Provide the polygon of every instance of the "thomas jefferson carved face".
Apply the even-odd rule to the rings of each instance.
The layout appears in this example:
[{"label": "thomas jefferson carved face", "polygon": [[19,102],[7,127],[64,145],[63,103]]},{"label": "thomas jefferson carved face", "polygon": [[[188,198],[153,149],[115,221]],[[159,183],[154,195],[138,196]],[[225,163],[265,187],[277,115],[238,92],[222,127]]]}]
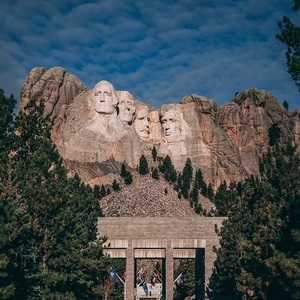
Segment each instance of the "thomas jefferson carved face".
[{"label": "thomas jefferson carved face", "polygon": [[96,85],[93,90],[91,96],[94,102],[94,108],[96,112],[103,114],[111,114],[116,110],[116,106],[118,102],[118,99],[117,94],[114,88],[109,82],[105,81],[101,81],[96,84]]},{"label": "thomas jefferson carved face", "polygon": [[119,117],[121,121],[127,123],[131,123],[133,119],[133,115],[134,115],[136,109],[133,96],[128,92],[126,91],[120,91],[119,94],[119,105],[118,103],[119,111]]},{"label": "thomas jefferson carved face", "polygon": [[161,119],[163,131],[164,136],[168,143],[169,142],[173,142],[180,138],[181,132],[181,126],[180,117],[174,110],[170,110],[165,112]]},{"label": "thomas jefferson carved face", "polygon": [[135,125],[135,129],[137,133],[142,139],[146,139],[149,138],[150,131],[149,130],[149,111],[148,107],[145,107],[140,110],[137,113],[134,125]]}]

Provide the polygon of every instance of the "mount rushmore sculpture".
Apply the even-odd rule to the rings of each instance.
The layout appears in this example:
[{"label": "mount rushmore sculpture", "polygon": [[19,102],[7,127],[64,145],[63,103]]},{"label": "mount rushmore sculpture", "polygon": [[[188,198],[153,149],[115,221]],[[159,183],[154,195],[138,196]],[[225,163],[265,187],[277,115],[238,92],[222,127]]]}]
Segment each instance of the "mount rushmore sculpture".
[{"label": "mount rushmore sculpture", "polygon": [[92,184],[110,184],[119,172],[122,163],[133,169],[137,167],[140,158],[143,154],[148,160],[152,160],[151,150],[155,147],[159,157],[170,156],[175,167],[180,172],[189,157],[195,169],[200,168],[206,181],[218,186],[223,181],[238,181],[252,174],[258,174],[258,158],[268,146],[268,131],[273,124],[278,124],[281,130],[282,136],[291,136],[295,144],[299,148],[300,119],[297,111],[292,115],[268,92],[255,89],[244,90],[228,103],[218,108],[215,101],[199,95],[185,96],[179,103],[163,105],[158,109],[137,100],[129,91],[117,91],[110,82],[103,80],[99,81],[92,90],[88,91],[79,79],[60,67],[48,69],[38,67],[31,70],[23,85],[19,109],[22,110],[31,99],[45,102],[45,114],[55,119],[52,131],[52,138],[70,171],[78,173],[85,182]]}]

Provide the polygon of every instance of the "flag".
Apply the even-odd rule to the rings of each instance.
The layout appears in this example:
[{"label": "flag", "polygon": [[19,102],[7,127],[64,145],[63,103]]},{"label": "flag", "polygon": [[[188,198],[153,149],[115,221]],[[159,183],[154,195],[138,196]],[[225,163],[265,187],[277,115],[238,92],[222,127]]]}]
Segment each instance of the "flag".
[{"label": "flag", "polygon": [[136,277],[137,283],[138,286],[142,286],[142,287],[144,291],[146,296],[147,296],[149,291],[148,292],[148,288],[145,278],[145,273],[143,269],[140,269],[137,273],[137,279]]},{"label": "flag", "polygon": [[109,276],[109,280],[115,283],[118,281],[118,276],[115,270],[113,269],[111,269]]},{"label": "flag", "polygon": [[182,287],[184,284],[184,279],[186,271],[183,272],[182,271],[176,279],[175,278],[174,284],[178,287]]},{"label": "flag", "polygon": [[145,281],[145,274],[143,269],[140,269],[137,273],[137,275],[136,280],[138,285],[142,286]]},{"label": "flag", "polygon": [[157,283],[159,282],[160,274],[156,269],[156,273],[153,272],[153,273],[151,277],[151,283],[153,287],[156,283]]}]

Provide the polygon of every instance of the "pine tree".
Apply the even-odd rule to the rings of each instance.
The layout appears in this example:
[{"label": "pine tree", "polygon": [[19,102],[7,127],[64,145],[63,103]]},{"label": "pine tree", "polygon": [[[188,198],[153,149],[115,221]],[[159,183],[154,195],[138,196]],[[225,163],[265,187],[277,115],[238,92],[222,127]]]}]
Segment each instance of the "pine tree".
[{"label": "pine tree", "polygon": [[300,269],[300,213],[299,209],[300,195],[299,189],[300,183],[300,157],[289,140],[283,147],[275,146],[265,153],[260,163],[260,178],[252,176],[241,185],[237,185],[237,202],[232,207],[232,213],[229,217],[221,232],[221,239],[214,271],[210,281],[211,299],[223,299],[226,295],[232,299],[248,295],[256,299],[300,299],[299,287]]},{"label": "pine tree", "polygon": [[157,156],[157,151],[155,147],[156,146],[154,146],[151,151],[152,153],[152,157],[154,162],[156,162]]},{"label": "pine tree", "polygon": [[207,188],[207,197],[211,200],[213,200],[214,196],[214,193],[213,188],[211,183],[210,182]]},{"label": "pine tree", "polygon": [[120,186],[116,179],[114,179],[112,185],[113,192],[114,191],[120,191]]},{"label": "pine tree", "polygon": [[159,169],[164,175],[164,177],[167,181],[176,182],[177,178],[177,173],[172,163],[171,159],[169,155],[167,155],[163,160],[162,164],[159,165]]},{"label": "pine tree", "polygon": [[124,163],[122,163],[120,175],[123,179],[124,178],[126,177],[128,172]]},{"label": "pine tree", "polygon": [[133,181],[133,177],[130,171],[127,170],[125,164],[123,163],[121,167],[121,171],[120,176],[124,179],[124,183],[127,185],[131,184]]},{"label": "pine tree", "polygon": [[130,185],[133,181],[133,176],[128,170],[127,174],[124,179],[124,183],[127,185]]},{"label": "pine tree", "polygon": [[100,186],[98,185],[94,185],[93,192],[95,198],[100,199],[101,197]]},{"label": "pine tree", "polygon": [[147,160],[145,156],[143,155],[140,157],[138,169],[139,174],[144,175],[148,174],[149,173],[149,169]]},{"label": "pine tree", "polygon": [[193,187],[189,196],[192,208],[193,206],[195,211],[195,212],[199,214],[200,214],[202,209],[201,204],[199,201],[198,196],[199,198],[199,191],[196,182],[194,182]]},{"label": "pine tree", "polygon": [[187,199],[189,195],[191,183],[193,178],[193,170],[191,160],[189,157],[186,161],[186,162],[181,175],[181,192],[184,198]]},{"label": "pine tree", "polygon": [[229,187],[227,187],[227,183],[224,181],[225,182],[221,183],[217,190],[213,200],[216,207],[216,213],[215,211],[216,216],[229,216],[232,212],[235,205],[236,205],[238,194],[237,190],[237,186],[235,182],[230,183]]},{"label": "pine tree", "polygon": [[102,183],[101,187],[100,192],[101,197],[99,198],[102,198],[106,196],[107,194],[107,192],[105,187]]},{"label": "pine tree", "polygon": [[[10,158],[11,178],[12,184],[5,194],[1,194],[1,206],[5,208],[6,212],[10,210],[11,218],[14,223],[14,228],[7,223],[7,213],[1,215],[1,219],[12,238],[0,247],[1,251],[0,258],[6,250],[10,254],[8,266],[14,269],[4,286],[0,285],[0,293],[5,289],[9,288],[15,299],[57,299],[61,298],[76,299],[88,299],[96,296],[95,291],[101,283],[105,261],[102,257],[101,243],[96,240],[96,222],[101,213],[98,201],[94,196],[92,188],[82,183],[78,177],[68,178],[66,170],[63,166],[62,161],[50,138],[50,126],[46,119],[42,119],[43,106],[36,107],[33,103],[29,104],[26,115],[22,113],[17,116],[14,130],[15,134]],[[7,203],[12,203],[14,206],[7,207]]]},{"label": "pine tree", "polygon": [[15,211],[17,208],[17,204],[12,199],[15,192],[13,185],[13,171],[11,165],[11,147],[13,135],[13,122],[14,116],[13,112],[16,101],[13,96],[9,97],[6,97],[4,91],[0,88],[0,295],[1,299],[16,299],[23,293],[22,286],[22,278],[24,278],[22,270],[19,266],[19,258],[18,254],[15,250],[18,244],[18,238],[16,232],[16,222]]},{"label": "pine tree", "polygon": [[[284,16],[281,21],[278,22],[278,25],[281,32],[276,34],[276,38],[287,46],[287,49],[285,54],[286,56],[287,71],[292,79],[295,83],[300,92],[300,42],[299,38],[300,34],[300,27],[296,24],[291,21],[287,16]],[[299,0],[294,0],[294,5],[293,10],[299,10],[300,6]]]},{"label": "pine tree", "polygon": [[278,123],[275,123],[269,128],[268,132],[269,142],[269,146],[273,146],[277,144],[280,140],[281,129],[280,128],[278,125]]},{"label": "pine tree", "polygon": [[194,179],[197,185],[197,187],[202,195],[206,196],[207,192],[207,186],[203,178],[203,175],[201,169],[198,169],[195,174],[195,179]]},{"label": "pine tree", "polygon": [[158,169],[155,167],[152,171],[152,178],[156,180],[160,180],[159,179]]}]

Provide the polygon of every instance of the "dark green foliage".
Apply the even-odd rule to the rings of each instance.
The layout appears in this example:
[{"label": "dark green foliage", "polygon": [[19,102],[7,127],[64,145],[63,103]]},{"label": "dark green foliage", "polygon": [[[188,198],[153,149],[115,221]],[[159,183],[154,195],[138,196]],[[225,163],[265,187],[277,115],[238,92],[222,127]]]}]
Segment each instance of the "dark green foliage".
[{"label": "dark green foliage", "polygon": [[116,179],[114,179],[112,185],[113,192],[114,191],[120,191],[120,186]]},{"label": "dark green foliage", "polygon": [[299,11],[300,5],[300,0],[294,0],[294,3],[293,10],[297,11],[298,9]]},{"label": "dark green foliage", "polygon": [[78,176],[68,179],[66,169],[62,166],[62,161],[50,138],[50,127],[48,121],[42,118],[43,106],[37,107],[32,102],[27,108],[28,115],[21,114],[16,118],[14,132],[16,133],[10,145],[12,151],[6,165],[9,175],[3,183],[4,188],[0,193],[0,255],[1,267],[0,294],[2,299],[90,299],[101,296],[94,293],[102,283],[105,260],[102,257],[101,243],[96,241],[96,222],[101,213],[98,201],[94,196],[93,189],[80,181]]},{"label": "dark green foliage", "polygon": [[279,126],[278,127],[278,123],[274,123],[269,129],[268,131],[269,141],[269,146],[273,146],[277,144],[280,140],[281,130]]},{"label": "dark green foliage", "polygon": [[184,198],[187,199],[188,199],[189,193],[189,188],[188,190],[186,185],[183,185],[181,189],[181,193]]},{"label": "dark green foliage", "polygon": [[214,193],[213,188],[211,183],[210,182],[207,188],[207,197],[211,200],[213,200],[214,196]]},{"label": "dark green foliage", "polygon": [[283,104],[284,108],[287,110],[289,110],[289,105],[287,101],[285,100],[284,99]]},{"label": "dark green foliage", "polygon": [[157,151],[155,147],[156,146],[154,146],[151,151],[152,153],[152,157],[154,162],[156,162],[157,156]]},{"label": "dark green foliage", "polygon": [[111,193],[110,188],[107,188],[106,195],[112,194]]},{"label": "dark green foliage", "polygon": [[231,208],[231,213],[221,232],[220,248],[217,252],[217,258],[214,271],[210,281],[211,299],[239,299],[244,295],[253,295],[253,299],[300,299],[300,286],[299,282],[300,274],[300,188],[300,156],[289,141],[282,147],[276,146],[263,155],[260,165],[261,174],[259,179],[252,176],[242,185],[235,185],[237,194],[236,202]]},{"label": "dark green foliage", "polygon": [[199,189],[199,190],[201,194],[206,196],[207,192],[207,186],[203,178],[203,175],[201,169],[198,169],[195,174],[195,179],[194,179],[198,189]]},{"label": "dark green foliage", "polygon": [[168,155],[163,159],[162,163],[159,166],[159,170],[164,174],[164,178],[168,181],[172,182],[176,182],[177,178],[177,173],[172,163],[171,159],[169,155]]},{"label": "dark green foliage", "polygon": [[121,167],[121,172],[120,174],[123,179],[124,177],[124,183],[127,185],[131,184],[133,181],[133,177],[130,171],[127,170],[125,164],[123,163]]},{"label": "dark green foliage", "polygon": [[149,169],[147,160],[145,156],[143,155],[140,157],[138,169],[139,174],[144,175],[148,174],[149,173]]},{"label": "dark green foliage", "polygon": [[95,198],[100,199],[101,198],[101,194],[100,187],[99,185],[95,185],[93,189],[93,193]]},{"label": "dark green foliage", "polygon": [[102,183],[100,191],[101,198],[102,198],[107,195],[106,189],[104,185]]},{"label": "dark green foliage", "polygon": [[128,172],[124,163],[122,163],[120,175],[123,179],[124,178],[126,177]]},{"label": "dark green foliage", "polygon": [[[195,204],[194,209],[195,207],[195,211],[197,214],[201,214],[202,210],[203,211],[201,203],[199,201]],[[205,216],[205,211],[203,212],[204,214]]]},{"label": "dark green foliage", "polygon": [[200,202],[199,201],[199,192],[198,185],[196,181],[194,181],[192,191],[191,189],[190,198],[190,202],[192,203],[192,207],[194,207],[195,212],[199,214],[202,212],[202,206]]},{"label": "dark green foliage", "polygon": [[0,121],[0,150],[2,154],[3,152],[3,148],[6,144],[7,147],[8,140],[7,140],[10,135],[11,137],[11,129],[14,116],[13,113],[14,108],[16,104],[16,101],[13,96],[7,97],[6,97],[3,89],[0,89],[0,106],[1,110]]},{"label": "dark green foliage", "polygon": [[124,178],[124,182],[126,185],[130,185],[133,181],[133,175],[128,171],[126,176]]},{"label": "dark green foliage", "polygon": [[193,178],[193,170],[191,160],[189,157],[186,161],[186,162],[181,175],[181,192],[184,198],[187,199],[189,195],[191,183]]},{"label": "dark green foliage", "polygon": [[193,176],[193,170],[192,163],[190,158],[186,158],[188,159],[186,160],[185,165],[182,172],[182,176],[183,180],[188,182],[191,183]]},{"label": "dark green foliage", "polygon": [[238,196],[237,187],[235,183],[231,183],[229,187],[227,187],[227,183],[224,181],[218,188],[214,197],[214,203],[216,207],[216,210],[215,215],[218,216],[229,216],[231,215],[235,205],[236,205],[236,200]]},{"label": "dark green foliage", "polygon": [[[276,34],[276,38],[287,46],[287,49],[285,54],[286,56],[287,70],[291,78],[295,83],[300,91],[300,32],[300,28],[295,24],[285,15],[282,20],[278,22],[279,30],[280,28],[280,33]],[[294,1],[295,4],[293,8],[298,11],[299,7],[299,0]]]},{"label": "dark green foliage", "polygon": [[159,180],[159,176],[158,169],[155,167],[152,171],[152,178],[156,180]]},{"label": "dark green foliage", "polygon": [[165,163],[160,163],[162,164],[159,164],[158,168],[161,173],[165,173],[166,169],[165,165],[163,164]]}]

